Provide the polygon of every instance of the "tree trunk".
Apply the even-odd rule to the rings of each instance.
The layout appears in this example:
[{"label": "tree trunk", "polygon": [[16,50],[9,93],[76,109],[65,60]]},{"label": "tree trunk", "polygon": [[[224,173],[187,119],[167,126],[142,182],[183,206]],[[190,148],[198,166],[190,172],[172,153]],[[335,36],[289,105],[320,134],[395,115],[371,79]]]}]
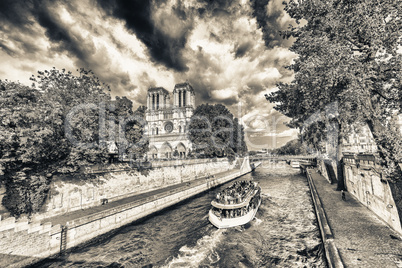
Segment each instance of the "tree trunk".
[{"label": "tree trunk", "polygon": [[342,154],[343,137],[341,133],[342,133],[341,124],[338,123],[338,133],[337,140],[336,160],[337,170],[337,191],[346,190],[345,186],[343,170],[343,152]]}]

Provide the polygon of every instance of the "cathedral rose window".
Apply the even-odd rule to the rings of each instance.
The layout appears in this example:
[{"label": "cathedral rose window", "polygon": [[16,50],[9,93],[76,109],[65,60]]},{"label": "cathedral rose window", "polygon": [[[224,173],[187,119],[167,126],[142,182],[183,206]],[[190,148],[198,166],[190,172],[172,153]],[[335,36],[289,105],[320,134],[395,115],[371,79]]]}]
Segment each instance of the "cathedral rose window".
[{"label": "cathedral rose window", "polygon": [[166,123],[164,128],[166,133],[171,133],[173,130],[173,123],[169,121],[169,122]]}]

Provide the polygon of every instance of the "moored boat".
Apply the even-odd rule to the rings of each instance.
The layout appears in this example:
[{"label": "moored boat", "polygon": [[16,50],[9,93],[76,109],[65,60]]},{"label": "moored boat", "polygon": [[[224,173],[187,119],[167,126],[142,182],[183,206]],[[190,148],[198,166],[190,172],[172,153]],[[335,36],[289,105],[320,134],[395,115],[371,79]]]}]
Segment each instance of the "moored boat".
[{"label": "moored boat", "polygon": [[300,168],[300,163],[301,162],[292,160],[290,163],[291,167],[294,168]]},{"label": "moored boat", "polygon": [[261,189],[257,182],[249,181],[237,181],[227,188],[217,194],[216,198],[211,203],[212,207],[209,212],[209,221],[218,228],[226,228],[243,225],[253,220],[261,203]]}]

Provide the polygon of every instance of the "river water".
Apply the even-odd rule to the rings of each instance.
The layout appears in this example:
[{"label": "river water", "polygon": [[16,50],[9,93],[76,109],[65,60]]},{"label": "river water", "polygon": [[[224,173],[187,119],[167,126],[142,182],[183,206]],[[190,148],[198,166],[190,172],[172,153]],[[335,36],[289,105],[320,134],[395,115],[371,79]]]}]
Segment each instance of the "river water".
[{"label": "river water", "polygon": [[41,267],[326,267],[317,224],[306,178],[285,164],[272,164],[266,161],[254,171],[236,180],[254,180],[259,182],[262,189],[262,203],[253,221],[245,226],[228,229],[216,229],[208,220],[207,216],[211,201],[219,191],[228,186],[231,182],[199,195],[194,198],[163,211],[145,220],[126,226],[111,236],[89,246],[79,248],[57,259],[49,260],[41,264]]}]

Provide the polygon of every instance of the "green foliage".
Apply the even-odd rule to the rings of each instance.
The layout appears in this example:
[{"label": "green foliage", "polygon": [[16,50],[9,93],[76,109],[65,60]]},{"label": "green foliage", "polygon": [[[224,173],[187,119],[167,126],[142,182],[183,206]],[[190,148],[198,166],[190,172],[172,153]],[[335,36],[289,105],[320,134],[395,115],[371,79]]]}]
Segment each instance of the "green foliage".
[{"label": "green foliage", "polygon": [[146,123],[145,119],[145,115],[146,107],[144,106],[139,106],[133,115],[133,120],[130,120],[126,125],[124,131],[125,135],[125,139],[126,139],[128,143],[126,151],[127,154],[131,155],[134,159],[141,158],[145,155],[149,148],[149,140],[144,137],[144,128]]},{"label": "green foliage", "polygon": [[249,156],[254,156],[258,154],[258,152],[256,151],[249,151]]},{"label": "green foliage", "polygon": [[108,104],[106,108],[106,119],[108,119],[107,125],[110,129],[107,129],[108,135],[105,140],[112,140],[116,142],[118,149],[120,155],[127,154],[132,159],[137,159],[142,157],[148,150],[149,141],[144,138],[145,114],[146,106],[139,106],[136,111],[133,112],[132,101],[124,97],[116,97],[116,99]]},{"label": "green foliage", "polygon": [[211,105],[207,104],[203,104],[197,107],[191,119],[188,136],[193,145],[196,154],[205,157],[209,157],[209,158],[226,156],[231,157],[235,155],[244,155],[247,151],[247,147],[244,140],[244,131],[243,126],[240,125],[237,118],[234,118],[230,111],[222,104]]},{"label": "green foliage", "polygon": [[189,150],[187,156],[189,158],[194,158],[195,156],[193,152],[191,151],[193,150]]},{"label": "green foliage", "polygon": [[306,149],[299,139],[295,139],[288,142],[284,145],[282,147],[278,148],[272,150],[272,153],[278,155],[303,155],[307,154],[307,150]]},{"label": "green foliage", "polygon": [[0,172],[5,180],[10,175],[22,170],[25,168],[35,172],[40,172],[48,168],[49,164],[64,156],[63,150],[65,146],[59,138],[62,132],[63,123],[60,106],[54,103],[48,103],[41,92],[17,83],[0,81],[0,85],[4,90],[0,91]]},{"label": "green foliage", "polygon": [[[64,70],[60,71],[53,68],[49,71],[39,72],[38,76],[31,77],[39,89],[25,86],[21,84],[7,81],[0,81],[0,182],[6,186],[6,194],[2,202],[13,215],[17,216],[23,213],[30,214],[39,210],[45,199],[52,174],[77,172],[84,166],[107,163],[109,156],[105,141],[111,140],[117,142],[121,150],[129,150],[140,158],[146,150],[147,145],[137,146],[126,146],[136,144],[142,139],[143,132],[140,121],[144,118],[144,110],[142,106],[134,114],[132,110],[132,102],[124,97],[112,101],[108,93],[109,87],[101,83],[93,73],[81,69],[78,77]],[[125,131],[121,131],[119,122],[128,118],[129,122],[123,126]],[[125,144],[120,138],[124,135]]]},{"label": "green foliage", "polygon": [[[54,159],[52,167],[55,172],[60,172],[65,173],[78,171],[81,166],[99,163],[106,163],[108,156],[107,147],[100,143],[103,137],[100,135],[102,127],[99,117],[102,116],[102,104],[110,102],[109,87],[101,82],[92,72],[81,69],[78,77],[64,70],[58,70],[54,68],[50,70],[39,71],[37,76],[32,76],[30,79],[36,83],[47,106],[48,104],[55,105],[60,108],[60,125],[52,125],[56,130],[60,146],[53,146],[53,149],[59,152],[60,156]],[[69,137],[67,127],[71,130]]]},{"label": "green foliage", "polygon": [[41,207],[45,201],[47,193],[49,189],[49,180],[45,176],[41,175],[29,175],[24,172],[18,172],[17,176],[15,176],[13,180],[7,180],[5,184],[6,188],[6,194],[2,201],[3,205],[14,215],[16,216],[20,215],[24,213],[31,214],[38,211]]},{"label": "green foliage", "polygon": [[[275,109],[292,118],[291,124],[296,127],[304,126],[305,140],[317,143],[316,131],[307,130],[312,127],[322,133],[331,132],[328,128],[339,129],[338,143],[342,142],[342,137],[349,132],[349,125],[359,123],[368,125],[378,146],[381,158],[384,162],[384,171],[395,179],[400,179],[397,162],[402,160],[397,152],[402,150],[401,136],[393,125],[392,118],[401,112],[402,94],[401,86],[402,56],[398,50],[402,44],[402,6],[395,1],[389,0],[372,1],[368,0],[347,1],[343,0],[308,0],[302,1],[290,0],[285,9],[291,17],[295,19],[297,25],[291,27],[284,35],[298,38],[290,49],[299,56],[289,68],[295,72],[295,78],[291,83],[278,85],[279,90],[266,97],[272,102],[277,103]],[[338,105],[336,118],[332,119],[327,113],[322,121],[326,124],[305,126],[306,120],[317,112],[325,112],[326,107],[335,101]]]},{"label": "green foliage", "polygon": [[234,151],[231,147],[228,147],[227,149],[226,147],[225,154],[226,155],[228,159],[230,164],[232,164],[235,159],[236,159],[236,155]]},{"label": "green foliage", "polygon": [[239,155],[244,156],[248,151],[248,150],[244,137],[244,129],[243,125],[240,124],[238,118],[234,118],[234,126],[233,139],[234,143],[232,147],[232,150]]}]

